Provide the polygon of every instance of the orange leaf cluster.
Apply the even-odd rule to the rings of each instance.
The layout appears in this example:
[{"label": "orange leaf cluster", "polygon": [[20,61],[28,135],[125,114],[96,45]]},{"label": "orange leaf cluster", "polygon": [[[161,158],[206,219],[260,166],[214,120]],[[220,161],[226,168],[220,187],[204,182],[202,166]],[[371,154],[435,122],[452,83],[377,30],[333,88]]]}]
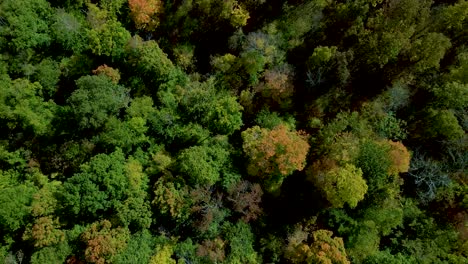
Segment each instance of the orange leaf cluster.
[{"label": "orange leaf cluster", "polygon": [[252,162],[249,167],[249,172],[254,175],[266,175],[278,173],[285,177],[290,174],[295,170],[301,171],[304,167],[307,153],[310,147],[306,140],[306,136],[301,132],[291,131],[284,125],[279,125],[272,130],[262,134],[263,137],[259,138],[258,141],[253,143],[254,149],[250,152],[253,154],[251,158]]},{"label": "orange leaf cluster", "polygon": [[121,77],[119,72],[118,70],[108,66],[105,64],[103,64],[96,69],[91,72],[96,75],[104,75],[110,78],[113,83],[117,84],[119,81]]},{"label": "orange leaf cluster", "polygon": [[158,22],[154,19],[154,15],[161,12],[163,3],[159,0],[129,0],[129,6],[131,11],[131,15],[134,21],[137,28],[142,29],[146,28],[148,29],[152,29],[157,26]]}]

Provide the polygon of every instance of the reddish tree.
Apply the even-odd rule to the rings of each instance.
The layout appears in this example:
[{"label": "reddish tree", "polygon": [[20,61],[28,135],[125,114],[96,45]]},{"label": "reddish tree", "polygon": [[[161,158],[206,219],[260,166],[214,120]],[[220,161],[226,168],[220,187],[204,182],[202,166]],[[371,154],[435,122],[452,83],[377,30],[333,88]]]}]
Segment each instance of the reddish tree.
[{"label": "reddish tree", "polygon": [[207,257],[211,262],[216,263],[224,261],[225,257],[225,253],[224,249],[225,247],[225,243],[222,239],[218,238],[216,238],[212,240],[204,240],[200,246],[199,244],[197,251],[197,255],[203,257]]},{"label": "reddish tree", "polygon": [[244,222],[248,222],[251,220],[256,220],[262,212],[262,208],[260,207],[261,199],[263,192],[259,184],[253,184],[245,180],[240,182],[229,190],[228,200],[232,202],[234,211],[243,214],[242,219]]},{"label": "reddish tree", "polygon": [[81,239],[86,243],[85,256],[87,262],[102,264],[107,263],[112,261],[113,257],[126,247],[126,243],[129,238],[129,232],[127,229],[119,228],[111,228],[112,226],[108,220],[104,220],[98,223],[94,223],[81,235]]}]

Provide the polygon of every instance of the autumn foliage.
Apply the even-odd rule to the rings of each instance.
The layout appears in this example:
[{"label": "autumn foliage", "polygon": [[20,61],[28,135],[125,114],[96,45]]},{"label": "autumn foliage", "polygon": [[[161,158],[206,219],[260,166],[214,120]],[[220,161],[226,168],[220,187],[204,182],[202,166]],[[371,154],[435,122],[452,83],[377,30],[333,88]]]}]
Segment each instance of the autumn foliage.
[{"label": "autumn foliage", "polygon": [[116,84],[118,83],[121,77],[118,69],[115,69],[106,65],[105,63],[94,70],[92,72],[96,75],[102,75],[106,76],[111,79],[112,82]]},{"label": "autumn foliage", "polygon": [[304,167],[307,153],[310,147],[306,140],[306,135],[299,131],[292,131],[284,125],[280,125],[271,130],[261,128],[257,126],[248,129],[242,133],[244,141],[243,147],[244,151],[250,159],[250,163],[248,167],[249,174],[264,177],[273,174],[278,174],[286,176],[297,170],[301,171]]},{"label": "autumn foliage", "polygon": [[396,174],[401,173],[408,172],[410,166],[410,162],[411,158],[410,154],[406,147],[400,142],[387,141],[390,146],[389,156],[391,163],[390,170],[390,174]]},{"label": "autumn foliage", "polygon": [[129,235],[128,230],[121,228],[112,228],[112,224],[108,220],[104,220],[93,224],[83,233],[81,237],[84,242],[86,242],[85,256],[87,262],[100,264],[109,263],[115,255],[125,248],[127,239]]},{"label": "autumn foliage", "polygon": [[163,3],[159,0],[129,0],[129,6],[131,11],[131,15],[134,21],[137,28],[142,29],[146,29],[150,30],[155,28],[159,23],[159,22],[154,16],[162,11]]}]

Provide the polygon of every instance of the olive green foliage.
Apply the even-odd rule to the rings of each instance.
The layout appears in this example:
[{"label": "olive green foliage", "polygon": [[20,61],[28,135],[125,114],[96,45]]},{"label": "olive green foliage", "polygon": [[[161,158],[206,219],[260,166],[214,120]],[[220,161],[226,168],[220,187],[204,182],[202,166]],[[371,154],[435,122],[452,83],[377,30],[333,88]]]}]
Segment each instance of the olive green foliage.
[{"label": "olive green foliage", "polygon": [[0,0],[0,263],[168,263],[172,264],[245,263],[391,263],[468,263],[468,189],[467,185],[468,143],[468,0],[364,0],[342,1],[319,0],[283,1],[249,0],[193,0],[173,1],[151,0]]},{"label": "olive green foliage", "polygon": [[126,89],[123,87],[112,83],[110,79],[102,76],[84,76],[76,81],[77,88],[67,100],[72,107],[71,111],[78,123],[80,128],[84,129],[93,128],[98,128],[104,125],[105,121],[111,116],[117,114],[119,110],[128,104],[129,100]]}]

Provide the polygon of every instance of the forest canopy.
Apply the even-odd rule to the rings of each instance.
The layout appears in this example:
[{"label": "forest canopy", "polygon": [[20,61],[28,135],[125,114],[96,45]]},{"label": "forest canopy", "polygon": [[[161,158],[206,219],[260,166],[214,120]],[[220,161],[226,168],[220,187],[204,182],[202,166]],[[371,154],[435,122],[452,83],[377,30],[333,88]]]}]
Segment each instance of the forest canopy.
[{"label": "forest canopy", "polygon": [[468,0],[269,0],[1,0],[0,7],[0,262],[41,264],[56,263],[173,263],[323,263],[468,264]]}]

